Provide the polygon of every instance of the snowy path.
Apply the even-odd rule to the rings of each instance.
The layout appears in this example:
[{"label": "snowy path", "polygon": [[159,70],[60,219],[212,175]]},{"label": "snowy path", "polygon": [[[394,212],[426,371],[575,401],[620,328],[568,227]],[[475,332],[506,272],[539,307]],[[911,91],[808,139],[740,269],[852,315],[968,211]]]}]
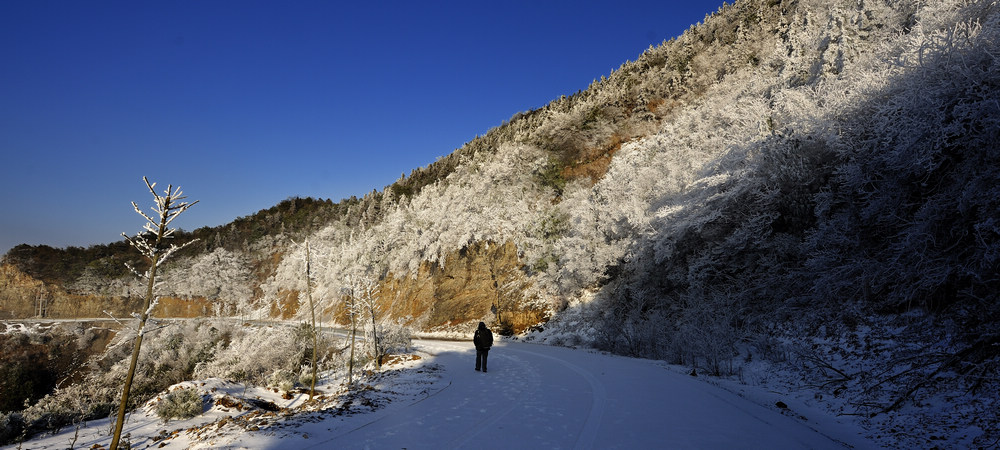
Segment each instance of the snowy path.
[{"label": "snowy path", "polygon": [[[422,400],[368,416],[365,422],[323,429],[324,424],[314,424],[309,439],[293,444],[286,437],[274,442],[255,441],[264,446],[300,445],[304,448],[553,448],[756,448],[779,449],[804,448],[852,448],[781,413],[775,408],[767,408],[697,379],[673,372],[654,362],[556,347],[507,342],[494,347],[490,355],[490,373],[474,372],[474,351],[469,343],[421,341],[418,348],[437,355],[433,361],[445,368],[441,388]],[[857,443],[857,438],[848,436],[846,440]]]},{"label": "snowy path", "polygon": [[[126,425],[137,448],[236,449],[398,449],[517,448],[546,449],[664,448],[669,449],[834,449],[875,447],[861,437],[857,428],[841,424],[829,416],[796,403],[794,416],[809,415],[809,420],[790,417],[774,406],[776,395],[732,383],[728,391],[704,380],[679,373],[658,362],[613,356],[588,351],[521,343],[500,343],[490,352],[489,373],[474,372],[474,350],[470,342],[416,341],[416,348],[423,357],[377,388],[390,401],[372,412],[363,413],[364,408],[352,408],[352,414],[318,413],[289,416],[259,430],[221,425],[233,411],[217,411],[218,407],[195,418],[163,424],[150,412],[135,414]],[[55,449],[108,445],[108,419],[92,422],[75,437],[72,430],[31,440],[22,448]],[[198,385],[228,390],[236,397],[243,386],[216,379]],[[159,434],[175,436],[159,442],[151,437]],[[186,429],[209,430],[196,437]],[[254,395],[272,392],[257,389]]]}]

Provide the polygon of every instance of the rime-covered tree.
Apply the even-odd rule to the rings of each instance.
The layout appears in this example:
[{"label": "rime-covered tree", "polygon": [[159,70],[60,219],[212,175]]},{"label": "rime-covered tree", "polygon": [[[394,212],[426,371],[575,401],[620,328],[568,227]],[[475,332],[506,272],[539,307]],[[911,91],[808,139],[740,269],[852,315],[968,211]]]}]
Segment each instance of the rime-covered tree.
[{"label": "rime-covered tree", "polygon": [[366,339],[365,347],[369,347],[377,368],[381,369],[381,362],[384,355],[384,349],[380,342],[379,327],[379,302],[378,283],[373,278],[360,277],[350,280],[352,297],[349,304],[349,313],[353,317],[352,322],[357,326],[362,320],[369,323],[364,324],[364,332]]},{"label": "rime-covered tree", "polygon": [[128,404],[128,398],[147,324],[159,298],[155,296],[157,270],[173,253],[196,241],[189,241],[180,245],[166,242],[172,238],[177,228],[171,228],[170,224],[182,213],[199,201],[188,202],[180,189],[169,185],[162,195],[155,190],[155,183],[151,183],[143,176],[143,180],[154,199],[154,205],[151,209],[152,214],[143,211],[136,203],[132,201],[133,209],[147,221],[142,231],[133,236],[122,233],[126,240],[144,256],[150,266],[141,274],[135,267],[129,266],[130,270],[146,282],[144,309],[135,315],[138,320],[135,339],[129,367],[124,384],[110,449],[114,450],[118,448]]},{"label": "rime-covered tree", "polygon": [[305,243],[306,257],[305,273],[306,281],[306,290],[308,302],[310,310],[310,329],[312,341],[311,368],[311,375],[309,401],[313,399],[315,391],[315,386],[318,374],[317,373],[318,331],[316,325],[315,310],[315,306],[313,302],[311,264],[311,257],[308,239]]}]

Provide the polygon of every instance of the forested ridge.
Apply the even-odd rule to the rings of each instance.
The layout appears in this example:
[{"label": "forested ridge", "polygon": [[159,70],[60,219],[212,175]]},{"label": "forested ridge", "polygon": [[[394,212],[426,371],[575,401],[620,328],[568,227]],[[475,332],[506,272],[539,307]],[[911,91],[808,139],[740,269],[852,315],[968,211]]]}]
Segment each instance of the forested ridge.
[{"label": "forested ridge", "polygon": [[[841,414],[863,417],[874,429],[894,428],[901,446],[924,446],[926,434],[902,423],[905,416],[946,436],[949,419],[926,405],[961,405],[978,446],[998,439],[995,405],[1000,363],[1000,195],[1000,5],[990,0],[895,1],[745,0],[724,7],[682,35],[647,50],[579,93],[559,97],[542,108],[522,112],[437,161],[416,169],[385,189],[338,202],[296,198],[220,227],[198,229],[178,237],[201,239],[167,266],[165,295],[214,301],[214,314],[262,318],[305,318],[305,240],[309,240],[317,311],[329,320],[344,320],[344,289],[372,288],[385,319],[426,331],[461,331],[482,319],[521,337],[565,345],[585,345],[629,355],[659,358],[717,376],[749,376],[758,362],[794,367],[803,384],[827,393],[823,401]],[[135,258],[121,242],[86,249],[16,246],[3,260],[26,275],[74,292],[110,296],[128,295],[133,284],[120,262]]]}]

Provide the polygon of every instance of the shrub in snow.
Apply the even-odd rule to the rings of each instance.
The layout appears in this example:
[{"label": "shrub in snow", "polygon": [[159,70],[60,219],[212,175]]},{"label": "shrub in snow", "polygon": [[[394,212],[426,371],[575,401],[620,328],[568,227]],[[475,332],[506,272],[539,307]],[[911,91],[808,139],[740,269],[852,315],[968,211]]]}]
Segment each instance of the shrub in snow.
[{"label": "shrub in snow", "polygon": [[380,324],[379,337],[379,346],[382,347],[380,353],[384,355],[394,351],[409,351],[411,345],[412,333],[411,329],[400,322],[392,324],[387,323]]},{"label": "shrub in snow", "polygon": [[268,385],[276,387],[283,392],[288,392],[294,389],[297,380],[294,372],[286,369],[279,369],[272,373],[268,380]]},{"label": "shrub in snow", "polygon": [[[216,377],[244,383],[261,385],[268,384],[272,375],[277,371],[284,370],[297,373],[301,365],[311,358],[311,339],[302,340],[299,335],[300,330],[284,327],[236,327],[232,331],[228,345],[216,347],[213,359],[198,364],[193,373],[194,378],[205,378]],[[335,346],[325,338],[321,338],[319,342],[320,352],[320,367],[324,366],[329,359],[327,352]]]},{"label": "shrub in snow", "polygon": [[301,385],[306,386],[311,386],[313,383],[313,375],[311,371],[311,367],[307,366],[304,366],[298,380]]},{"label": "shrub in snow", "polygon": [[204,411],[204,400],[202,395],[194,388],[185,388],[172,391],[164,397],[156,406],[156,413],[165,423],[174,418],[181,419],[186,419],[194,417],[200,414]]}]

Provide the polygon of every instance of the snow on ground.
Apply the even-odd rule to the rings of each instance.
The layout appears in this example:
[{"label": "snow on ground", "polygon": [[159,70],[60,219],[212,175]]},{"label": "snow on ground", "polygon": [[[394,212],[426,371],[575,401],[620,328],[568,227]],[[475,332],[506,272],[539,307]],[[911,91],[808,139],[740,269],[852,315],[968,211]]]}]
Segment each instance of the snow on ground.
[{"label": "snow on ground", "polygon": [[[488,374],[474,371],[474,351],[470,342],[417,340],[414,354],[400,357],[380,373],[365,377],[351,393],[344,390],[340,380],[322,385],[318,399],[307,403],[305,394],[283,395],[274,389],[256,388],[217,379],[187,382],[171,389],[197,387],[211,407],[195,418],[164,423],[155,414],[156,398],[131,415],[125,429],[133,448],[413,448],[703,448],[874,448],[857,427],[798,402],[783,401],[775,394],[744,385],[706,382],[660,362],[620,357],[589,351],[515,342],[500,342],[490,353]],[[24,448],[49,449],[106,447],[110,443],[108,419],[26,442]]]}]

